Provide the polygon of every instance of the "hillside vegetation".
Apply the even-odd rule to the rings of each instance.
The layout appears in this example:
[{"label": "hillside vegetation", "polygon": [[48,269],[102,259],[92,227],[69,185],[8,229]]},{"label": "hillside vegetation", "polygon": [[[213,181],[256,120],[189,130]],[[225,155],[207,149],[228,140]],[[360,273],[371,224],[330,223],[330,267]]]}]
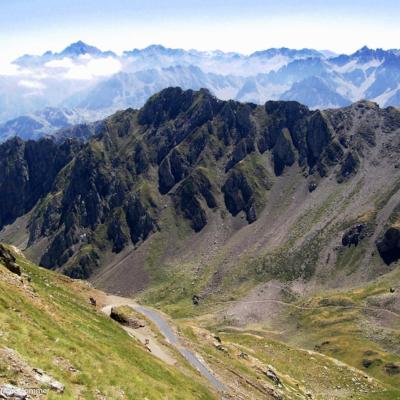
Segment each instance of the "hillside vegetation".
[{"label": "hillside vegetation", "polygon": [[[62,399],[194,399],[212,399],[217,398],[196,373],[184,365],[171,367],[154,357],[140,344],[133,339],[115,322],[96,310],[88,301],[93,291],[89,286],[53,272],[38,267],[32,264],[19,254],[11,251],[16,258],[16,264],[21,270],[21,276],[9,271],[4,265],[4,259],[0,259],[0,385],[7,383],[24,388],[40,388],[45,389],[44,395],[38,395],[33,398]],[[42,370],[65,386],[64,391],[60,393],[35,380],[34,368]]]}]

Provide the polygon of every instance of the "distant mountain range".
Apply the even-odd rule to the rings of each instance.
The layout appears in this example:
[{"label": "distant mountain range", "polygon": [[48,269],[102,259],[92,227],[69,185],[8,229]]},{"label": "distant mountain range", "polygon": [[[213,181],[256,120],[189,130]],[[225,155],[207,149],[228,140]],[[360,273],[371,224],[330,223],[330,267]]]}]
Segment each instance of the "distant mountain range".
[{"label": "distant mountain range", "polygon": [[63,133],[66,129],[76,125],[83,124],[88,120],[91,119],[89,115],[85,114],[73,109],[47,107],[42,110],[36,112],[30,115],[21,116],[10,120],[5,123],[0,125],[0,139],[5,140],[12,137],[17,136],[23,139],[37,139],[46,136],[54,136],[56,132]]},{"label": "distant mountain range", "polygon": [[0,75],[0,120],[3,124],[0,128],[0,140],[13,135],[19,135],[25,138],[50,134],[59,128],[57,124],[38,122],[37,115],[42,115],[49,106],[53,113],[79,116],[78,121],[93,121],[104,117],[120,109],[141,107],[151,95],[167,87],[179,86],[185,89],[195,89],[206,88],[219,98],[225,100],[230,99],[261,104],[268,100],[296,100],[312,108],[333,108],[345,106],[362,99],[368,99],[376,102],[381,106],[400,106],[400,50],[388,50],[363,48],[350,55],[337,55],[327,50],[275,48],[256,52],[248,55],[232,52],[172,49],[157,45],[126,51],[119,55],[111,51],[104,51],[79,41],[70,45],[60,52],[47,51],[42,55],[24,55],[14,61],[15,74]]}]

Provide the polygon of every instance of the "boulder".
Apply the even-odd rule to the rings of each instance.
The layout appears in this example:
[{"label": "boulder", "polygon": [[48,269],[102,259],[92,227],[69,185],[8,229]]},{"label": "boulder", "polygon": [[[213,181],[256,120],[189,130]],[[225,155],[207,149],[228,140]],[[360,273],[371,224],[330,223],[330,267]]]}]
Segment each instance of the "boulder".
[{"label": "boulder", "polygon": [[110,317],[117,322],[125,326],[128,326],[134,329],[137,329],[145,326],[142,320],[136,319],[133,311],[130,307],[126,306],[122,306],[120,307],[113,307],[111,310]]},{"label": "boulder", "polygon": [[314,182],[310,182],[308,186],[308,189],[310,193],[316,190],[317,186],[318,185]]},{"label": "boulder", "polygon": [[280,378],[277,375],[272,369],[268,367],[267,370],[264,371],[264,374],[278,386],[281,387],[282,385]]},{"label": "boulder", "polygon": [[0,398],[5,399],[14,399],[12,400],[19,399],[27,399],[28,397],[28,393],[23,389],[10,384],[5,384],[1,386],[0,387]]},{"label": "boulder", "polygon": [[392,363],[387,363],[389,364],[385,364],[384,368],[386,373],[391,376],[400,374],[400,366],[396,364]]},{"label": "boulder", "polygon": [[193,295],[192,297],[192,301],[193,305],[198,305],[200,301],[200,297],[197,295]]},{"label": "boulder", "polygon": [[362,362],[363,367],[368,368],[373,364],[373,360],[367,359],[363,359]]},{"label": "boulder", "polygon": [[35,373],[35,377],[36,381],[49,387],[50,389],[55,391],[59,393],[63,393],[65,388],[65,386],[60,382],[56,380],[52,377],[44,372],[43,370],[36,368],[32,369]]}]

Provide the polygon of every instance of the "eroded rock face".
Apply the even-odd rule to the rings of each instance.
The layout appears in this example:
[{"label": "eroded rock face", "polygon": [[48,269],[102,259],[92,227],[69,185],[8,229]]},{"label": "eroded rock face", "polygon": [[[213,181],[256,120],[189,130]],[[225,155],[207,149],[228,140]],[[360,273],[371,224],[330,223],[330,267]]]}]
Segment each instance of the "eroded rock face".
[{"label": "eroded rock face", "polygon": [[386,264],[389,265],[394,262],[398,261],[400,258],[400,229],[397,227],[392,227],[387,230],[382,239],[378,240],[376,244],[380,255]]},{"label": "eroded rock face", "polygon": [[254,222],[256,218],[256,213],[254,201],[253,191],[248,181],[243,173],[234,169],[230,174],[222,188],[224,195],[225,203],[227,208],[232,215],[235,216],[241,211],[246,212],[246,217],[249,223]]},{"label": "eroded rock face", "polygon": [[156,223],[150,215],[146,208],[142,203],[139,198],[135,197],[130,200],[127,206],[126,213],[126,218],[127,222],[130,232],[131,238],[133,243],[137,243],[141,240],[145,240],[150,234],[157,229]]},{"label": "eroded rock face", "polygon": [[95,250],[91,250],[86,254],[80,256],[76,263],[73,264],[63,271],[64,273],[74,279],[88,279],[92,274],[99,266],[99,257]]},{"label": "eroded rock face", "polygon": [[291,137],[289,131],[284,128],[278,136],[275,144],[272,150],[274,165],[274,170],[276,175],[281,175],[283,171],[286,166],[291,166],[295,161],[295,155],[294,151]]},{"label": "eroded rock face", "polygon": [[77,141],[72,140],[68,140],[59,145],[49,139],[42,139],[38,141],[29,141],[25,142],[18,138],[14,138],[0,145],[0,229],[5,225],[12,223],[15,219],[29,211],[36,203],[39,199],[50,191],[56,177],[60,171],[73,157],[79,150],[81,146]]},{"label": "eroded rock face", "polygon": [[126,223],[124,220],[124,216],[120,214],[116,213],[111,220],[109,227],[108,225],[107,233],[108,239],[113,243],[112,251],[116,253],[122,251],[127,244],[129,240],[128,236],[124,230],[124,226]]},{"label": "eroded rock face", "polygon": [[356,174],[359,167],[360,162],[359,158],[355,152],[348,152],[341,165],[337,178],[338,183],[340,183],[346,180],[353,175]]},{"label": "eroded rock face", "polygon": [[201,230],[207,223],[207,217],[206,212],[201,204],[203,200],[209,208],[215,208],[217,205],[213,192],[212,184],[206,175],[200,170],[194,172],[190,177],[183,181],[177,190],[174,197],[178,208],[183,212],[184,216],[190,220],[192,228],[197,232]]}]

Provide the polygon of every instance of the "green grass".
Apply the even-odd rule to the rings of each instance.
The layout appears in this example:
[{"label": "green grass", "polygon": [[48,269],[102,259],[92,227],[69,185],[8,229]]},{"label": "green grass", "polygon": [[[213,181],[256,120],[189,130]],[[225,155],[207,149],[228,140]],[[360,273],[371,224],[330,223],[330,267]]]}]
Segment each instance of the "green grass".
[{"label": "green grass", "polygon": [[[400,278],[398,269],[389,276],[367,285],[352,290],[339,292],[329,292],[295,303],[299,306],[303,306],[308,309],[291,309],[286,316],[292,327],[283,335],[284,339],[296,345],[314,349],[326,355],[342,361],[358,369],[380,381],[393,396],[387,398],[400,398],[400,375],[388,375],[385,371],[384,366],[389,363],[400,365],[400,358],[398,354],[400,339],[400,317],[390,314],[391,326],[386,326],[373,317],[374,311],[371,301],[375,296],[389,293],[389,287]],[[374,362],[367,369],[362,363],[366,358]]]},{"label": "green grass", "polygon": [[[67,278],[32,265],[23,258],[17,259],[24,271],[31,277],[30,285],[35,296],[31,297],[24,289],[14,286],[0,278],[0,325],[2,333],[0,337],[0,346],[17,350],[30,365],[44,370],[66,385],[65,393],[60,396],[50,392],[48,399],[56,398],[75,399],[78,388],[84,399],[95,399],[96,389],[109,398],[119,398],[119,391],[123,390],[127,399],[210,399],[215,397],[204,385],[202,381],[195,373],[186,371],[186,376],[173,367],[169,367],[148,353],[122,330],[118,324],[94,310],[81,295],[70,287],[77,285]],[[78,370],[77,375],[61,369],[52,362],[56,357],[66,360]],[[7,274],[0,266],[2,274]]]}]

